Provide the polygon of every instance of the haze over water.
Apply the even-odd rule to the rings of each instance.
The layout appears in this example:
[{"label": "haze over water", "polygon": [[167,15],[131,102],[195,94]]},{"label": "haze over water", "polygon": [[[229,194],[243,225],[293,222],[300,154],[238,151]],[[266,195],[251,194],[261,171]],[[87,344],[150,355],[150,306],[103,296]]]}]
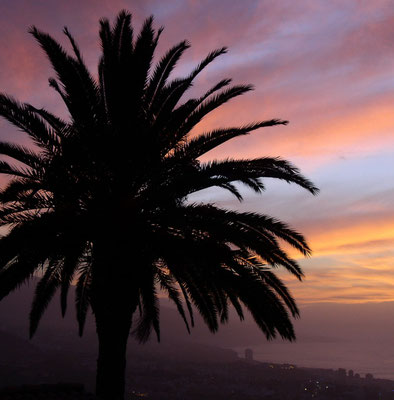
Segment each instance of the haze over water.
[{"label": "haze over water", "polygon": [[[394,380],[394,348],[392,344],[392,340],[394,325],[394,304],[391,302],[350,305],[336,304],[332,303],[312,304],[301,308],[301,318],[296,324],[297,339],[295,343],[288,343],[278,339],[272,342],[263,342],[250,345],[254,352],[254,358],[259,361],[279,363],[293,363],[300,367],[329,368],[335,369],[344,368],[359,373],[363,376],[367,373],[371,373],[376,377]],[[237,347],[238,354],[243,358],[245,347]]]}]

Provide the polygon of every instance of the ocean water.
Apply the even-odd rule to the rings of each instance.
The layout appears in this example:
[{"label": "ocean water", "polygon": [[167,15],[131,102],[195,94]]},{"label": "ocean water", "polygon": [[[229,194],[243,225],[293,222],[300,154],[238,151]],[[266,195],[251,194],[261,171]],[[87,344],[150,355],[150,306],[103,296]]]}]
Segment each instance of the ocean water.
[{"label": "ocean water", "polygon": [[[362,377],[367,373],[372,373],[375,378],[389,379],[394,380],[394,343],[386,342],[379,342],[372,340],[371,341],[355,342],[348,341],[340,342],[298,342],[294,343],[276,342],[268,343],[257,346],[250,346],[254,354],[254,359],[265,362],[282,363],[289,363],[294,364],[300,367],[323,368],[332,369],[344,368],[348,370],[352,369],[355,373],[359,373]],[[244,348],[236,348],[236,350],[242,358],[244,355]]]}]

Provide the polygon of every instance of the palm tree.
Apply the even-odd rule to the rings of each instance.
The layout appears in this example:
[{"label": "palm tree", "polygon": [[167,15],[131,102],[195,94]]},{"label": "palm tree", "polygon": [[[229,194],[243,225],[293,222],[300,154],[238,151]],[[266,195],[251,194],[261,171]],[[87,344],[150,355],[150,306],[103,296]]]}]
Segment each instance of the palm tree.
[{"label": "palm tree", "polygon": [[152,60],[162,29],[154,30],[152,17],[146,20],[138,36],[134,38],[130,13],[121,11],[112,27],[107,19],[100,20],[101,57],[98,68],[98,79],[92,76],[85,65],[78,47],[68,30],[63,29],[73,48],[73,55],[68,55],[54,38],[32,26],[30,31],[49,58],[57,77],[49,79],[49,84],[60,95],[68,110],[69,120],[63,120],[44,109],[20,102],[4,94],[0,95],[0,115],[28,135],[34,146],[23,146],[5,142],[0,142],[0,153],[15,161],[0,161],[0,172],[10,178],[0,193],[0,224],[10,229],[0,240],[0,300],[35,274],[42,276],[37,286],[30,315],[30,337],[35,333],[40,319],[55,292],[60,289],[61,313],[66,314],[68,287],[76,281],[76,308],[80,336],[90,306],[94,315],[99,342],[96,393],[101,399],[123,399],[125,383],[125,351],[130,331],[142,342],[149,338],[152,328],[160,337],[158,291],[164,291],[175,304],[188,329],[193,323],[193,305],[213,333],[228,319],[228,308],[232,305],[242,320],[246,308],[269,340],[277,335],[289,340],[295,339],[291,318],[298,316],[298,309],[288,290],[271,268],[281,266],[301,280],[303,275],[300,266],[280,247],[283,240],[306,256],[311,252],[303,236],[276,219],[260,214],[229,211],[210,204],[195,204],[187,200],[191,193],[214,186],[226,189],[242,201],[239,182],[259,193],[265,188],[260,178],[271,177],[298,184],[315,195],[317,188],[286,160],[267,157],[252,159],[200,162],[200,157],[226,141],[267,126],[284,125],[286,121],[276,119],[189,135],[203,117],[229,100],[252,90],[250,85],[230,85],[230,79],[223,79],[200,97],[181,102],[182,98],[200,72],[227,49],[223,48],[211,52],[187,77],[170,80],[170,74],[190,43],[183,41],[168,50],[152,70]]}]

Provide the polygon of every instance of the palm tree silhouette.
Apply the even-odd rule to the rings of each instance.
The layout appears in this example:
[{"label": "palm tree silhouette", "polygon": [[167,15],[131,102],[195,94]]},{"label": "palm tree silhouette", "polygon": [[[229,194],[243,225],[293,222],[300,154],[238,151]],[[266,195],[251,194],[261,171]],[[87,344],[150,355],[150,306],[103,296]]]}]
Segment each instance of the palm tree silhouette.
[{"label": "palm tree silhouette", "polygon": [[30,337],[35,333],[40,319],[56,290],[60,289],[62,315],[66,313],[68,288],[75,281],[77,317],[81,336],[89,306],[94,314],[99,342],[96,393],[101,399],[123,399],[125,387],[125,351],[130,331],[142,342],[149,338],[152,328],[160,336],[158,291],[162,289],[175,304],[188,329],[193,323],[193,304],[213,333],[228,319],[228,309],[231,304],[242,320],[245,307],[269,340],[277,335],[289,340],[295,339],[291,318],[298,316],[298,309],[287,288],[272,271],[272,267],[282,266],[301,280],[302,272],[298,264],[281,248],[280,240],[288,243],[304,255],[310,255],[310,249],[303,236],[276,219],[260,214],[229,211],[210,204],[192,204],[186,200],[191,193],[214,186],[226,189],[242,201],[237,181],[260,193],[264,188],[261,178],[270,177],[297,184],[314,194],[319,190],[289,162],[276,158],[200,162],[200,157],[230,139],[247,134],[259,128],[288,123],[278,119],[252,123],[241,127],[220,129],[194,135],[189,134],[203,117],[229,100],[252,90],[250,85],[230,86],[230,79],[222,80],[200,97],[181,102],[182,97],[202,70],[227,50],[223,48],[211,52],[187,77],[170,80],[170,74],[190,43],[183,41],[168,50],[152,70],[152,60],[162,29],[154,30],[152,17],[146,20],[138,36],[134,38],[130,13],[121,11],[112,27],[107,19],[100,20],[101,55],[97,80],[87,70],[78,47],[68,30],[64,29],[73,49],[73,55],[68,55],[54,38],[33,27],[30,31],[46,53],[57,75],[49,80],[50,86],[58,92],[70,113],[67,122],[44,109],[20,102],[4,94],[0,95],[0,115],[27,134],[36,146],[25,146],[0,142],[0,154],[14,159],[14,163],[0,161],[0,172],[11,177],[0,193],[0,224],[10,228],[0,240],[0,300],[38,272],[42,277],[37,285],[30,315]]}]

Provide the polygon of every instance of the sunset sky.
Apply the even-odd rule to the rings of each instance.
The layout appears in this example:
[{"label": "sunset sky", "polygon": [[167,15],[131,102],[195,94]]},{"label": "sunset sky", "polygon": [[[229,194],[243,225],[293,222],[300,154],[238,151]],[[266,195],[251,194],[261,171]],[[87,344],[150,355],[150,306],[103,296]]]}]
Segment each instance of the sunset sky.
[{"label": "sunset sky", "polygon": [[[174,75],[184,75],[212,49],[228,45],[229,52],[217,60],[198,79],[192,93],[202,92],[222,78],[232,77],[235,83],[252,83],[256,89],[224,106],[201,123],[199,130],[236,125],[263,119],[280,118],[291,121],[288,126],[262,129],[248,136],[236,139],[208,154],[207,158],[280,156],[294,162],[322,191],[315,197],[297,187],[281,182],[267,182],[267,190],[262,197],[245,191],[245,201],[240,205],[225,192],[212,190],[194,196],[193,201],[207,200],[236,209],[257,211],[278,217],[306,235],[313,250],[313,256],[307,260],[300,260],[306,275],[305,281],[300,283],[283,274],[299,303],[394,301],[394,10],[392,1],[376,0],[280,0],[245,0],[241,1],[173,0],[160,1],[82,0],[53,1],[43,0],[0,0],[0,90],[39,107],[44,106],[64,116],[65,111],[55,93],[48,87],[47,78],[53,74],[43,53],[27,31],[29,26],[34,25],[58,38],[68,48],[62,29],[66,24],[78,41],[90,68],[95,72],[99,53],[98,34],[98,19],[104,16],[112,19],[124,7],[133,13],[135,27],[139,28],[144,18],[154,13],[156,27],[166,26],[158,50],[158,55],[180,40],[189,39],[192,45]],[[23,136],[1,119],[0,126],[0,139],[23,142]]]}]

